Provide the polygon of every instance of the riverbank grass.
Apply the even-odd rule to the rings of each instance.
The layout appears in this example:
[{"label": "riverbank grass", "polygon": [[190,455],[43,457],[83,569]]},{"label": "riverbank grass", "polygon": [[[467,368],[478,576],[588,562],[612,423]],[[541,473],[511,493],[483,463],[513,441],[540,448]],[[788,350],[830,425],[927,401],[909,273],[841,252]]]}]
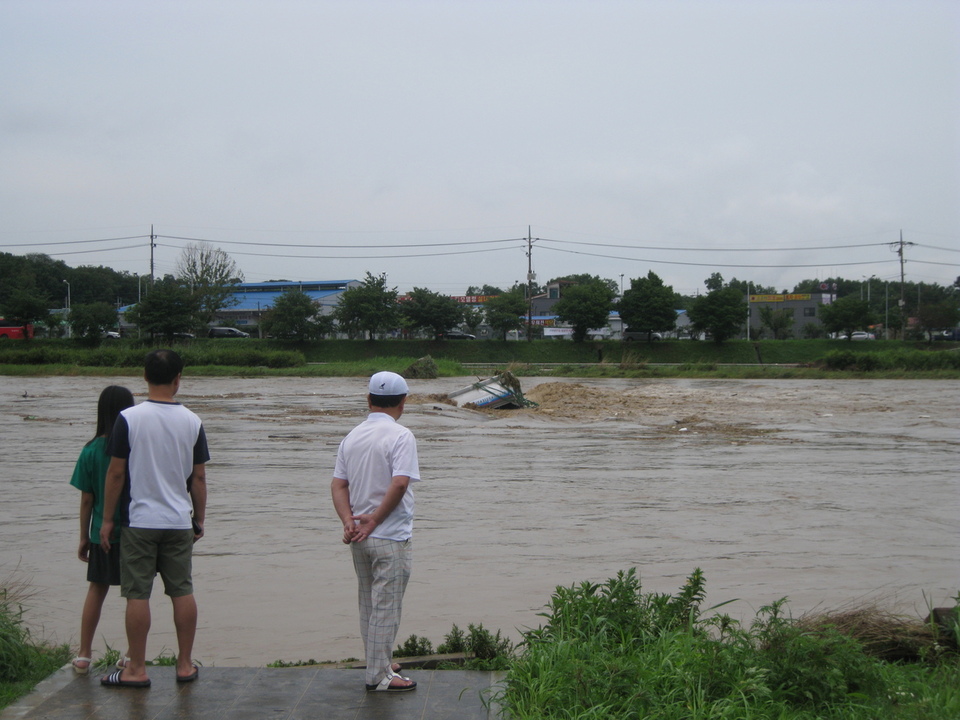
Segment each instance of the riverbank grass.
[{"label": "riverbank grass", "polygon": [[68,645],[50,645],[33,637],[30,631],[23,622],[23,603],[30,595],[23,583],[5,582],[0,588],[0,710],[29,692],[41,681],[69,661],[71,652]]},{"label": "riverbank grass", "polygon": [[631,569],[602,584],[585,583],[556,591],[542,616],[547,620],[540,628],[526,633],[496,700],[512,720],[584,720],[598,718],[657,718],[663,720],[751,719],[758,720],[877,720],[900,719],[937,720],[960,716],[960,665],[956,652],[947,650],[935,627],[920,626],[926,641],[917,645],[918,632],[911,632],[912,661],[888,662],[874,655],[862,641],[835,624],[829,616],[797,623],[787,616],[785,599],[762,608],[749,628],[722,614],[702,617],[700,606],[705,595],[703,575],[697,569],[677,595],[643,594],[635,571]]}]

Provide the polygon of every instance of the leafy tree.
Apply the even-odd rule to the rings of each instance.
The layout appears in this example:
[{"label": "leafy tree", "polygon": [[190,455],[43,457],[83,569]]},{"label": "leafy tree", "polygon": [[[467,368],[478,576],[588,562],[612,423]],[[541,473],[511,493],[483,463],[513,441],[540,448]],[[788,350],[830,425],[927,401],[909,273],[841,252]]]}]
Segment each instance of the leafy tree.
[{"label": "leafy tree", "polygon": [[434,337],[439,337],[447,330],[463,323],[463,306],[454,299],[429,290],[424,288],[414,288],[407,299],[401,305],[401,314],[407,321],[410,327],[417,330],[429,329]]},{"label": "leafy tree", "polygon": [[504,292],[501,288],[485,284],[482,286],[469,286],[466,291],[465,295],[470,296],[491,296],[504,294]]},{"label": "leafy tree", "polygon": [[45,323],[49,316],[49,300],[35,291],[21,288],[15,288],[7,296],[0,309],[5,320],[13,325],[25,326],[29,324]]},{"label": "leafy tree", "polygon": [[319,303],[300,290],[291,289],[278,296],[271,308],[264,313],[260,323],[262,331],[278,338],[304,341],[321,337],[332,330],[332,319],[322,315]]},{"label": "leafy tree", "polygon": [[774,340],[781,340],[786,339],[792,335],[792,328],[795,320],[793,310],[788,308],[774,310],[770,305],[765,305],[760,307],[759,315],[762,328],[769,330]]},{"label": "leafy tree", "polygon": [[[44,254],[33,253],[25,255],[27,276],[16,285],[20,287],[35,290],[36,294],[48,301],[48,308],[62,306],[56,298],[65,298],[67,294],[67,287],[63,281],[70,280],[68,276],[70,270],[63,261],[55,260]],[[73,300],[72,285],[71,287],[71,301]]]},{"label": "leafy tree", "polygon": [[118,319],[116,308],[108,303],[99,302],[84,304],[73,304],[70,310],[69,323],[72,331],[75,336],[88,339],[98,339],[105,330],[116,328]]},{"label": "leafy tree", "polygon": [[956,300],[945,300],[938,303],[931,303],[921,306],[917,316],[921,330],[927,333],[931,343],[933,338],[933,331],[952,328],[956,327],[960,321],[960,308],[958,308]]},{"label": "leafy tree", "polygon": [[[721,287],[695,299],[688,310],[688,316],[695,332],[699,333],[704,332],[710,334],[715,342],[722,343],[738,334],[747,318],[747,308],[744,296],[737,288]],[[706,283],[711,283],[719,274],[715,273]]]},{"label": "leafy tree", "polygon": [[529,296],[535,296],[544,294],[546,290],[545,286],[538,285],[536,282],[532,283],[526,283],[516,282],[505,292],[509,293],[518,292],[525,298]]},{"label": "leafy tree", "polygon": [[704,282],[707,290],[711,292],[722,289],[724,286],[723,276],[718,272],[713,272]]},{"label": "leafy tree", "polygon": [[593,280],[587,284],[576,285],[566,288],[561,297],[552,308],[561,321],[568,323],[573,327],[573,342],[584,342],[589,330],[607,326],[616,291],[605,282]]},{"label": "leafy tree", "polygon": [[191,243],[184,248],[177,262],[177,277],[188,288],[195,297],[197,307],[196,316],[196,327],[205,328],[212,320],[216,312],[222,308],[231,306],[237,302],[233,297],[234,286],[244,281],[243,273],[227,253],[206,243]]},{"label": "leafy tree", "polygon": [[66,325],[64,313],[56,312],[50,312],[44,322],[46,329],[46,336],[52,338],[60,338],[65,334]]},{"label": "leafy tree", "polygon": [[143,331],[153,335],[161,335],[170,338],[176,333],[189,332],[194,326],[198,309],[198,301],[197,296],[171,276],[167,276],[155,282],[146,296],[126,313],[127,320],[136,324]]},{"label": "leafy tree", "polygon": [[857,295],[847,295],[830,304],[820,305],[818,314],[824,327],[828,333],[845,333],[848,340],[852,340],[853,332],[867,327],[875,322],[874,316],[870,311],[866,300],[861,300]]},{"label": "leafy tree", "polygon": [[520,329],[523,325],[525,315],[527,311],[527,302],[521,289],[491,297],[483,305],[487,323],[492,329],[496,333],[505,339],[508,331]]},{"label": "leafy tree", "polygon": [[463,307],[463,324],[470,333],[476,333],[478,328],[484,321],[484,313],[481,308],[467,305]]},{"label": "leafy tree", "polygon": [[29,261],[24,257],[0,252],[0,308],[4,307],[14,291],[20,289],[27,290],[34,294],[38,294],[35,282],[35,275]]},{"label": "leafy tree", "polygon": [[664,285],[662,279],[650,270],[645,278],[635,278],[630,281],[630,288],[625,291],[618,305],[620,316],[626,326],[635,331],[648,332],[648,341],[653,332],[665,332],[674,330],[676,322],[676,311],[674,301],[675,294],[672,288]]},{"label": "leafy tree", "polygon": [[343,292],[339,303],[333,314],[339,325],[352,335],[359,333],[366,333],[369,339],[373,339],[374,335],[397,327],[400,321],[400,314],[398,306],[396,288],[387,288],[385,274],[374,276],[367,271],[366,277],[360,286],[352,287]]},{"label": "leafy tree", "polygon": [[615,280],[607,278],[601,278],[597,275],[581,274],[573,274],[555,278],[547,284],[563,281],[576,283],[578,285],[588,285],[596,283],[604,285],[612,292],[614,297],[618,294],[619,286]]},{"label": "leafy tree", "polygon": [[745,296],[751,294],[779,294],[774,286],[764,286],[754,282],[745,280],[739,280],[733,277],[726,285],[737,289]]}]

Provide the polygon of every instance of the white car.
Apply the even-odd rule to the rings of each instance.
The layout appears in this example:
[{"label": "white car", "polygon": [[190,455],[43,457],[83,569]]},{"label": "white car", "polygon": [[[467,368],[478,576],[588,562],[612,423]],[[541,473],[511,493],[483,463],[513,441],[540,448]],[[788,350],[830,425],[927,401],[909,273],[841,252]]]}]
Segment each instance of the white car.
[{"label": "white car", "polygon": [[852,335],[851,339],[854,341],[870,340],[874,340],[876,339],[874,334],[863,331],[855,331]]}]

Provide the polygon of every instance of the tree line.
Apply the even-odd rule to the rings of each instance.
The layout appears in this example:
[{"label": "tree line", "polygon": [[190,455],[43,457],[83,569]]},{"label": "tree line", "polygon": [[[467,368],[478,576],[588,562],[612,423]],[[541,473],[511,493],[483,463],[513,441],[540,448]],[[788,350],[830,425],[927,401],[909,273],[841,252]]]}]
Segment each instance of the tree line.
[{"label": "tree line", "polygon": [[[205,332],[218,310],[231,306],[236,285],[244,281],[243,274],[227,253],[202,242],[185,246],[173,274],[154,280],[100,266],[70,267],[43,254],[13,255],[0,252],[0,312],[8,324],[42,323],[52,336],[63,334],[63,315],[50,310],[71,305],[66,320],[75,336],[93,338],[117,326],[117,308],[132,305],[125,318],[148,334],[170,337],[180,334]],[[367,273],[362,283],[343,292],[338,305],[329,316],[302,291],[284,292],[260,318],[260,332],[274,337],[298,340],[318,339],[339,331],[355,338],[370,338],[387,333],[426,334],[441,339],[448,330],[462,327],[474,333],[483,324],[499,338],[526,326],[530,295],[544,294],[546,287],[518,283],[507,289],[489,285],[467,287],[466,295],[487,297],[481,307],[468,306],[425,288],[416,288],[404,297],[386,284],[386,276]],[[632,280],[621,295],[615,280],[584,274],[567,275],[548,282],[561,285],[560,297],[550,312],[572,328],[574,341],[584,341],[590,330],[607,326],[610,311],[618,311],[625,326],[648,335],[674,331],[678,310],[686,310],[694,334],[707,334],[718,343],[739,336],[747,322],[746,294],[778,294],[775,288],[712,273],[704,282],[705,292],[692,296],[679,295],[653,271]],[[890,284],[875,278],[859,281],[839,278],[801,280],[789,293],[817,293],[825,282],[838,299],[818,309],[821,326],[805,325],[805,333],[851,333],[878,323],[897,329],[913,317],[917,331],[955,327],[960,319],[960,278],[948,287],[927,283],[904,283],[902,307],[900,283]],[[752,335],[783,339],[793,336],[793,313],[761,307],[759,328]]]}]

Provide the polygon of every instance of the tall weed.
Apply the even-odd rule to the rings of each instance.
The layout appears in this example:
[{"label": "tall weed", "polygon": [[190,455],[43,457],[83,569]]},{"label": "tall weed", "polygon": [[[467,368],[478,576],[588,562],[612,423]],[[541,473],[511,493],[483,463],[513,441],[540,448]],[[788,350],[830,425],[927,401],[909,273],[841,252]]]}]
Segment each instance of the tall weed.
[{"label": "tall weed", "polygon": [[601,584],[585,582],[569,587],[558,587],[544,613],[545,624],[524,634],[522,651],[509,670],[504,688],[496,698],[513,720],[563,718],[737,718],[881,718],[887,704],[885,692],[888,683],[879,661],[866,655],[856,640],[825,628],[811,633],[784,616],[782,600],[762,609],[749,629],[724,615],[701,617],[706,581],[698,568],[676,595],[642,593],[639,578],[632,568]]}]

